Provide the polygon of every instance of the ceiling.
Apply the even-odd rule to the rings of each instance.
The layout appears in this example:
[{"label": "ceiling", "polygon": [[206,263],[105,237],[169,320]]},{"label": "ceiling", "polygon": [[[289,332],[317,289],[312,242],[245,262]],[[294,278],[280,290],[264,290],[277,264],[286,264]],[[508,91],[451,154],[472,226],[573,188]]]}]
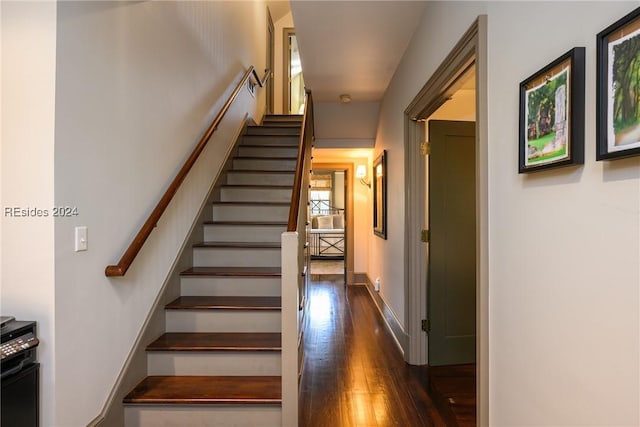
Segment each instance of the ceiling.
[{"label": "ceiling", "polygon": [[339,102],[339,94],[350,94],[353,102],[373,102],[380,101],[419,22],[426,4],[422,1],[343,1],[291,0],[291,6],[302,63],[305,85],[313,91],[314,99],[318,102]]},{"label": "ceiling", "polygon": [[267,0],[266,3],[269,9],[273,22],[276,22],[290,12],[290,6],[288,1],[278,0]]}]

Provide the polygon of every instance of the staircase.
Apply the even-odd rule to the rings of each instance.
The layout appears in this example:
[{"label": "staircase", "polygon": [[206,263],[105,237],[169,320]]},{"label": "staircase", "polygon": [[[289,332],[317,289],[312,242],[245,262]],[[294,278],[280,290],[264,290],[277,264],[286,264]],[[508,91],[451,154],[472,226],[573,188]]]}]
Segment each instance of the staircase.
[{"label": "staircase", "polygon": [[286,228],[297,156],[301,123],[301,116],[266,116],[262,126],[249,126],[232,161],[231,169],[223,176],[218,199],[211,208],[213,220],[204,224],[203,242],[193,247],[193,267],[181,273],[181,296],[165,306],[166,332],[147,347],[147,376],[124,399],[126,426],[281,426],[281,320],[280,316],[281,234]]}]

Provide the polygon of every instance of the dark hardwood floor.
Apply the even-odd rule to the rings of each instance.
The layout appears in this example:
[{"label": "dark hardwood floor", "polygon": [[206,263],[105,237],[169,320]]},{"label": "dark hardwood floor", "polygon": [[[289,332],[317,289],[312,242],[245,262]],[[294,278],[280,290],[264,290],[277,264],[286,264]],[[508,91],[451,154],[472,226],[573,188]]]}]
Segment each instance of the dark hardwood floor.
[{"label": "dark hardwood floor", "polygon": [[475,426],[475,391],[473,366],[433,368],[412,366],[405,363],[400,352],[364,286],[351,286],[345,291],[342,282],[321,281],[311,283],[309,295],[309,323],[304,338],[306,356],[301,385],[299,425],[307,427],[320,426],[350,427],[361,426]]}]

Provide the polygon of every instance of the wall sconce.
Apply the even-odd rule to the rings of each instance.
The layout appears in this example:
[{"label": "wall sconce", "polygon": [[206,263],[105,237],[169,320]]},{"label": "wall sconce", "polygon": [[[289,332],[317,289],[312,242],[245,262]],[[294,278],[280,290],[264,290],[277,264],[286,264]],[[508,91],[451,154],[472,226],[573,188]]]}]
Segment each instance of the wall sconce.
[{"label": "wall sconce", "polygon": [[367,176],[367,166],[362,164],[357,166],[355,176],[360,179],[360,182],[370,188],[371,188],[371,184],[368,179]]}]

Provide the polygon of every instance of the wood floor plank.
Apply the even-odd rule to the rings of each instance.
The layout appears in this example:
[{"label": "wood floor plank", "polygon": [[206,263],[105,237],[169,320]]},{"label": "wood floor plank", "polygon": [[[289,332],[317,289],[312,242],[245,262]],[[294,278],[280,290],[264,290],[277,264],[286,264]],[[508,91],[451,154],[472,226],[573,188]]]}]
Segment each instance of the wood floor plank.
[{"label": "wood floor plank", "polygon": [[[309,294],[308,326],[304,336],[305,362],[301,384],[299,425],[308,427],[341,426],[470,426],[475,426],[475,400],[453,397],[460,414],[467,414],[466,420],[452,421],[439,405],[432,390],[426,368],[407,365],[366,289],[359,286],[350,286],[345,290],[343,282],[326,280],[311,282]],[[473,412],[473,416],[467,416],[470,408]],[[468,424],[467,419],[472,419],[473,424]],[[454,372],[452,377],[461,376]]]}]

